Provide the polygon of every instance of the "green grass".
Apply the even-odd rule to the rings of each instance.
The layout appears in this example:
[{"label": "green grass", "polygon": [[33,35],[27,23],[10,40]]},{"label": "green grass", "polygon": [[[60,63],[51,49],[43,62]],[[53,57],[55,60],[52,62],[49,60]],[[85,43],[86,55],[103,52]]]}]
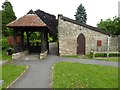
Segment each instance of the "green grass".
[{"label": "green grass", "polygon": [[[110,54],[110,57],[107,58],[105,54],[96,54],[96,58],[95,56],[94,60],[99,60],[108,61],[112,61],[116,62],[120,61],[120,57],[119,59],[116,54]],[[65,56],[63,57],[71,58],[75,58],[84,59],[88,59],[93,60],[92,55],[93,54],[88,54],[86,55],[79,55],[81,56],[75,55]]]},{"label": "green grass", "polygon": [[105,57],[98,57],[93,59],[97,60],[108,61],[112,61],[116,62],[120,61],[120,58],[116,57],[107,57],[109,58]]},{"label": "green grass", "polygon": [[8,60],[8,61],[12,60],[12,55],[8,55],[6,54],[6,50],[2,50],[4,51],[0,51],[0,59],[4,60]]},{"label": "green grass", "polygon": [[53,71],[53,82],[52,87],[55,88],[118,88],[118,68],[111,67],[105,66],[92,65],[76,63],[68,62],[58,62],[60,63],[56,63]]},{"label": "green grass", "polygon": [[87,59],[92,58],[87,55],[67,55],[69,56],[64,56],[62,57],[73,58],[78,58]]},{"label": "green grass", "polygon": [[[4,82],[2,86],[3,88],[5,88],[11,83],[26,69],[26,66],[4,65],[4,66],[2,66],[2,80],[4,80]],[[0,70],[1,70],[1,67],[0,67]],[[1,76],[1,73],[0,73],[0,76]],[[0,72],[1,72],[1,71]]]},{"label": "green grass", "polygon": [[74,55],[67,55],[69,56],[64,56],[62,57],[74,58],[80,58],[80,56]]}]

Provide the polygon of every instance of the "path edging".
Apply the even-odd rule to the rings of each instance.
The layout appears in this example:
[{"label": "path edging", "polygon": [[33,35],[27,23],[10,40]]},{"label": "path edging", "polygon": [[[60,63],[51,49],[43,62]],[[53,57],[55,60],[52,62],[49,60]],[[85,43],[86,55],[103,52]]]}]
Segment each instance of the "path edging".
[{"label": "path edging", "polygon": [[53,80],[54,70],[56,63],[54,63],[51,68],[51,78],[50,76],[51,80],[51,81],[49,85],[50,88],[54,88],[52,87],[53,85]]},{"label": "path edging", "polygon": [[11,83],[10,83],[9,87],[8,85],[6,89],[10,88],[17,80],[22,77],[29,68],[29,66],[26,66],[26,69],[20,74],[21,75],[17,77],[17,79],[16,79]]},{"label": "path edging", "polygon": [[51,81],[49,85],[49,88],[54,88],[52,87],[53,85],[53,81],[54,69],[56,64],[60,62],[57,62],[53,64],[51,68]]}]

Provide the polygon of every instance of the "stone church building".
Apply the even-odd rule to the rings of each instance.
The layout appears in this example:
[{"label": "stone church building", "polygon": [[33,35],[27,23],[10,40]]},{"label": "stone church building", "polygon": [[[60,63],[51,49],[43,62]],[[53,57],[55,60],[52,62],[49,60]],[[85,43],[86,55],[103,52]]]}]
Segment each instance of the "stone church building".
[{"label": "stone church building", "polygon": [[103,51],[107,50],[107,47],[109,43],[109,39],[111,34],[108,32],[106,32],[95,27],[92,27],[92,26],[80,23],[79,23],[76,21],[69,18],[65,17],[61,15],[59,15],[58,20],[58,31],[59,47],[59,53],[61,56],[64,55],[82,55],[89,54],[92,50],[96,51],[101,50]]},{"label": "stone church building", "polygon": [[[57,20],[55,16],[40,10],[34,11],[30,10],[26,15],[8,24],[7,27],[12,28],[13,28],[14,32],[14,51],[13,57],[22,57],[20,56],[24,55],[24,51],[32,52],[33,51],[38,51],[40,54],[40,59],[41,59],[47,56],[47,53],[49,53],[49,49],[48,34],[50,33],[54,35],[58,36],[58,53],[60,56],[73,55],[83,55],[91,53],[93,51],[108,51],[113,50],[111,51],[118,50],[118,38],[112,38],[110,33],[92,26],[85,24],[79,23],[76,21],[69,18],[65,17],[62,15],[58,15],[58,19]],[[42,41],[38,43],[35,47],[33,42],[32,44],[29,39],[32,36],[30,35],[34,32],[38,32],[41,34],[41,38],[38,40]],[[17,35],[18,31],[21,34],[21,36],[20,34],[21,39],[19,43],[17,43]],[[25,42],[24,35],[25,32],[27,35],[27,42]]]}]

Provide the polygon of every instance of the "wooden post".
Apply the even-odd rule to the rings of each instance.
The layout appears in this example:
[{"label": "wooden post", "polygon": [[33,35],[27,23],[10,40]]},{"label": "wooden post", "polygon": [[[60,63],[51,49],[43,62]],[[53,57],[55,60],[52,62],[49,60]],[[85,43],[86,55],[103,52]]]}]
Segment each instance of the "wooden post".
[{"label": "wooden post", "polygon": [[24,50],[24,31],[21,31],[21,39],[22,51]]},{"label": "wooden post", "polygon": [[44,42],[45,51],[48,50],[48,43],[47,39],[48,41],[47,36],[47,32],[44,32],[44,38],[45,44]]},{"label": "wooden post", "polygon": [[29,33],[30,32],[26,31],[27,37],[27,48],[29,51]]},{"label": "wooden post", "polygon": [[41,53],[45,52],[44,51],[44,34],[41,30]]},{"label": "wooden post", "polygon": [[49,54],[49,46],[48,37],[48,33],[46,33],[46,36],[47,48]]},{"label": "wooden post", "polygon": [[17,53],[18,52],[17,45],[17,39],[16,41],[17,33],[17,32],[14,28],[14,53]]},{"label": "wooden post", "polygon": [[41,32],[41,51],[42,53],[46,51],[47,49],[47,41],[46,32],[42,31]]}]

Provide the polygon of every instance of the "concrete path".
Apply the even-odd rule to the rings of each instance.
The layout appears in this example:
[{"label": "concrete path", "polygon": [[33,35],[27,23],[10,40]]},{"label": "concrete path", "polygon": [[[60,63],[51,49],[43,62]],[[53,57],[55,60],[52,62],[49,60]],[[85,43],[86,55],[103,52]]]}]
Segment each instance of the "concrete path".
[{"label": "concrete path", "polygon": [[56,43],[53,43],[49,45],[50,49],[49,50],[50,54],[43,60],[39,60],[39,55],[34,54],[25,56],[17,60],[15,60],[11,62],[12,64],[21,65],[28,65],[29,67],[28,71],[13,85],[12,84],[11,88],[49,88],[49,84],[51,83],[51,75],[52,73],[51,68],[55,63],[64,61],[65,62],[77,62],[87,64],[94,64],[108,66],[118,67],[118,63],[116,62],[101,61],[95,60],[80,59],[70,58],[61,57],[57,56],[57,49],[55,47],[57,46]]},{"label": "concrete path", "polygon": [[63,61],[68,62],[77,62],[87,64],[94,64],[108,66],[118,67],[118,63],[116,62],[101,61],[95,60],[80,59],[70,58],[59,57],[54,55],[48,55],[48,57],[43,60],[39,60],[39,55],[33,54],[34,55],[30,55],[23,57],[20,59],[13,61],[12,64],[21,65],[28,65],[30,67],[24,76],[19,79],[11,88],[49,88],[49,84],[51,83],[51,67],[52,67],[54,63]]}]

